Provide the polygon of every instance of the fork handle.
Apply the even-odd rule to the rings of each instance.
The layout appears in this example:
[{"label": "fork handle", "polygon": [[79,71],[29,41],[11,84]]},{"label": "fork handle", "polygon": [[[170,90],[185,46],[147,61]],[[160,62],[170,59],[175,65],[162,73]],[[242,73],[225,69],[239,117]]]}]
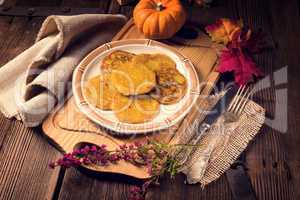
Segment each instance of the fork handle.
[{"label": "fork handle", "polygon": [[[196,131],[196,136],[188,143],[191,145],[196,145],[202,136],[202,135],[212,126],[207,123],[203,123],[198,127],[198,131],[197,129],[193,131]],[[177,154],[177,159],[178,159],[180,164],[183,165],[187,160],[193,149],[194,148],[188,148],[187,150],[179,152],[178,156]]]},{"label": "fork handle", "polygon": [[195,137],[191,140],[190,144],[194,145],[197,144],[197,143],[205,132],[209,129],[210,129],[211,125],[207,123],[202,123],[199,127],[196,133],[196,137]]}]

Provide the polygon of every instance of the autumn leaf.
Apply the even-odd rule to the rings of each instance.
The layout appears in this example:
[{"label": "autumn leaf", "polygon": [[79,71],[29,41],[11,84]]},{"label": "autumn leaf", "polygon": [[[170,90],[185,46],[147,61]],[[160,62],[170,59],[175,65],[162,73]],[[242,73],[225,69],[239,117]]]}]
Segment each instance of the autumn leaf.
[{"label": "autumn leaf", "polygon": [[258,77],[263,75],[263,74],[256,64],[249,55],[248,55],[240,49],[233,48],[231,49],[225,48],[227,49],[222,50],[220,57],[219,63],[217,67],[217,71],[221,73],[228,72],[232,72],[234,73],[235,81],[238,85],[244,85],[246,84],[254,78],[252,77]]},{"label": "autumn leaf", "polygon": [[249,29],[244,29],[240,31],[240,32],[233,35],[232,41],[228,43],[227,47],[231,49],[234,48],[239,48],[244,50],[242,51],[246,51],[253,54],[259,53],[264,49],[265,49],[269,46],[270,46],[265,40],[265,34],[260,30],[256,32],[253,31]]},{"label": "autumn leaf", "polygon": [[235,21],[230,19],[224,18],[222,18],[218,20],[217,19],[216,23],[209,25],[205,27],[206,32],[208,33],[214,42],[221,43],[226,45],[233,40],[236,35],[242,30],[243,26],[243,24],[241,20],[239,21]]},{"label": "autumn leaf", "polygon": [[235,82],[239,85],[243,85],[246,84],[254,78],[252,77],[258,77],[263,75],[262,71],[258,67],[251,57],[252,54],[258,53],[267,46],[264,39],[264,35],[261,31],[255,32],[248,28],[243,25],[242,21],[236,21],[224,18],[217,20],[214,24],[206,26],[206,30],[209,35],[213,41],[224,44],[226,47],[220,52],[220,56],[219,63],[217,69],[220,73],[229,72],[233,72],[235,78]]}]

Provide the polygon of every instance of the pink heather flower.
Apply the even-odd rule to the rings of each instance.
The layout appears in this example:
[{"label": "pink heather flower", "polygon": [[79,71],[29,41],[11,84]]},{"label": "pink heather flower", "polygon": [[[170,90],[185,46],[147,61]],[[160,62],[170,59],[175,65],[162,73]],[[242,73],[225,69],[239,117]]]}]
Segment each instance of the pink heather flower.
[{"label": "pink heather flower", "polygon": [[84,155],[88,154],[90,150],[90,147],[86,145],[85,147],[81,149],[81,153]]},{"label": "pink heather flower", "polygon": [[80,150],[78,149],[77,149],[73,151],[72,154],[72,155],[76,156],[80,154]]},{"label": "pink heather flower", "polygon": [[93,145],[90,150],[92,151],[90,152],[95,152],[99,149],[94,145]]},{"label": "pink heather flower", "polygon": [[115,162],[120,160],[120,156],[119,155],[115,153],[116,154],[111,154],[108,159],[110,160],[108,161],[115,163]]},{"label": "pink heather flower", "polygon": [[83,164],[87,165],[92,163],[90,159],[86,157],[84,157],[82,161]]},{"label": "pink heather flower", "polygon": [[102,154],[98,153],[95,155],[95,159],[98,161],[100,161],[102,158],[103,157]]},{"label": "pink heather flower", "polygon": [[106,158],[102,158],[100,161],[101,164],[104,165],[108,164],[108,159]]},{"label": "pink heather flower", "polygon": [[127,149],[127,145],[125,144],[121,145],[118,147],[122,150],[123,150]]},{"label": "pink heather flower", "polygon": [[127,153],[128,154],[124,154],[123,157],[124,160],[127,161],[131,160],[131,156]]},{"label": "pink heather flower", "polygon": [[61,166],[67,168],[74,166],[74,167],[77,166],[81,165],[81,163],[79,159],[75,157],[74,157],[72,153],[67,153],[69,154],[65,154],[64,153],[63,158],[59,159],[56,163],[56,164]]},{"label": "pink heather flower", "polygon": [[51,162],[50,164],[49,162],[49,167],[53,169],[54,169],[56,165],[55,166],[55,162]]},{"label": "pink heather flower", "polygon": [[134,186],[130,188],[130,200],[144,200],[144,196],[143,192],[141,188],[137,186]]},{"label": "pink heather flower", "polygon": [[[72,153],[67,153],[63,155],[63,157],[54,162],[49,163],[49,168],[54,168],[57,166],[65,167],[65,168],[81,166],[82,164],[87,165],[93,163],[97,165],[104,165],[113,164],[120,160],[124,160],[132,163],[138,165],[142,165],[146,166],[149,174],[155,177],[160,175],[162,171],[164,159],[168,152],[162,145],[157,145],[157,143],[153,143],[148,140],[143,142],[135,142],[132,144],[125,144],[121,145],[114,151],[109,151],[106,149],[106,145],[94,146],[84,146],[83,148],[74,150]],[[147,189],[153,180],[152,178],[151,180],[146,182],[140,187],[135,186],[131,188],[130,193],[130,200],[144,200]]]},{"label": "pink heather flower", "polygon": [[134,144],[137,148],[142,146],[142,143],[138,141],[135,141]]}]

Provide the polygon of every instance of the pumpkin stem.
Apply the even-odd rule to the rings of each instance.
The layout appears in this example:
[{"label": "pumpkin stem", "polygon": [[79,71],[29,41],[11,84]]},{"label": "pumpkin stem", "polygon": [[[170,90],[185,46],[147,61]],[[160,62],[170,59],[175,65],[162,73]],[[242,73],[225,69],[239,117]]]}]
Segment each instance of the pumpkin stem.
[{"label": "pumpkin stem", "polygon": [[158,3],[157,4],[156,10],[158,11],[161,11],[165,8],[161,2],[160,2]]}]

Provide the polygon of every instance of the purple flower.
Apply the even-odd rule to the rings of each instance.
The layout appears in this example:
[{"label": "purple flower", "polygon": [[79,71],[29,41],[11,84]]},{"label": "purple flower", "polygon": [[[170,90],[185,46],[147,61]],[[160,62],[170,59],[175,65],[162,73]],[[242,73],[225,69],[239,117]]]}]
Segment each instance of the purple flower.
[{"label": "purple flower", "polygon": [[[142,165],[147,167],[148,173],[154,177],[157,177],[161,175],[161,173],[168,171],[164,169],[165,157],[167,156],[168,152],[166,148],[158,143],[147,140],[148,141],[142,142],[135,142],[132,144],[125,144],[121,145],[114,151],[108,151],[106,145],[94,146],[84,146],[83,148],[74,150],[73,152],[64,154],[63,157],[54,162],[49,163],[49,168],[54,168],[57,166],[65,167],[66,168],[79,166],[83,164],[85,165],[94,164],[103,166],[104,165],[113,164],[121,160],[127,161],[136,165]],[[131,188],[130,193],[130,200],[144,200],[146,192],[153,179],[152,180],[146,182],[140,187],[135,186]]]},{"label": "purple flower", "polygon": [[108,159],[109,159],[109,161],[114,163],[120,160],[120,156],[116,153],[112,154],[111,154]]},{"label": "purple flower", "polygon": [[90,150],[92,151],[90,152],[95,152],[99,149],[94,145],[93,145]]},{"label": "purple flower", "polygon": [[53,169],[57,166],[56,165],[55,162],[51,162],[50,164],[49,162],[49,167]]},{"label": "purple flower", "polygon": [[127,149],[127,145],[125,144],[121,145],[119,145],[120,150],[126,150]]},{"label": "purple flower", "polygon": [[90,147],[86,145],[85,147],[80,150],[80,153],[84,155],[87,155],[90,151]]},{"label": "purple flower", "polygon": [[72,155],[77,156],[81,154],[80,152],[82,152],[78,149],[74,150],[72,153]]},{"label": "purple flower", "polygon": [[102,158],[100,161],[101,165],[107,165],[108,163],[108,159],[106,158]]},{"label": "purple flower", "polygon": [[82,159],[82,163],[86,165],[93,163],[92,162],[89,158],[85,157]]},{"label": "purple flower", "polygon": [[141,147],[142,146],[141,142],[137,141],[135,141],[134,144],[136,147]]},{"label": "purple flower", "polygon": [[144,194],[141,188],[137,186],[134,186],[130,188],[130,198],[128,199],[133,200],[144,200],[145,198],[144,199]]}]

